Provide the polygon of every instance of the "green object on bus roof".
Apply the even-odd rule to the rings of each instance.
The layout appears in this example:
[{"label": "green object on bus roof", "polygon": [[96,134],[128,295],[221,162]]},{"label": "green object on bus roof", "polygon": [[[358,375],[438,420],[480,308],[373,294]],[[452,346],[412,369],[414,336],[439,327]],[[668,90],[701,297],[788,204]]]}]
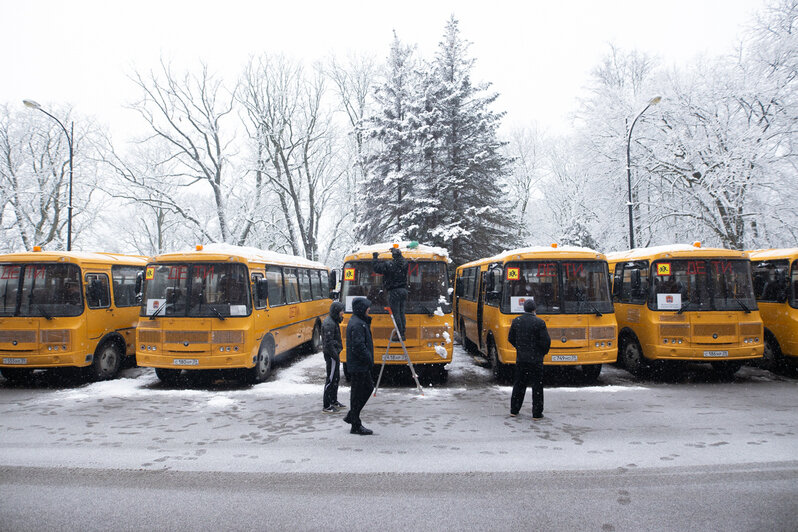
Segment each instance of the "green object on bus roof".
[{"label": "green object on bus roof", "polygon": [[418,241],[411,241],[408,245],[408,249],[414,249],[418,247],[419,245]]}]

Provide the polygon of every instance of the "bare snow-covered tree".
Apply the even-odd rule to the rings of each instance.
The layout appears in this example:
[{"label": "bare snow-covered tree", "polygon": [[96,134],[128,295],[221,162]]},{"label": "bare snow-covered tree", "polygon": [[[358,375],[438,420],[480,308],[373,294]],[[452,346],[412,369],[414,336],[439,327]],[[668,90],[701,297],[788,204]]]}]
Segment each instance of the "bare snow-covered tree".
[{"label": "bare snow-covered tree", "polygon": [[[69,155],[68,142],[63,130],[56,122],[40,113],[27,110],[12,111],[5,105],[0,108],[0,198],[2,202],[1,220],[3,233],[0,248],[9,251],[29,250],[36,246],[66,249],[67,233],[69,181]],[[72,237],[74,249],[91,246],[91,242],[83,240],[82,236],[92,224],[97,209],[90,207],[94,194],[97,172],[93,160],[93,136],[97,135],[95,126],[87,120],[80,120],[73,132],[73,206]],[[53,114],[64,117],[60,120],[68,125],[71,121],[71,110],[54,108]]]},{"label": "bare snow-covered tree", "polygon": [[336,163],[335,136],[331,117],[324,100],[325,90],[325,77],[319,68],[308,75],[302,65],[280,56],[263,56],[251,60],[239,85],[238,98],[246,110],[250,140],[256,147],[257,159],[254,170],[259,179],[263,179],[277,197],[287,233],[287,242],[295,255],[302,255],[313,260],[318,260],[320,222],[344,173]]}]

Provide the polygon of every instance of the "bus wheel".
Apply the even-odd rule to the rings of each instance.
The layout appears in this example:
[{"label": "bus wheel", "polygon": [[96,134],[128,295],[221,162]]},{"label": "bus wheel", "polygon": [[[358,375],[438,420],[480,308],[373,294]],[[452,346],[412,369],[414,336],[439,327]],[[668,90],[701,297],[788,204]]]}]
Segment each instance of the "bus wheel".
[{"label": "bus wheel", "polygon": [[488,341],[488,357],[492,371],[496,380],[500,382],[506,382],[508,379],[509,370],[507,365],[503,364],[500,360],[498,355],[498,351],[494,341],[492,339]]},{"label": "bus wheel", "polygon": [[778,343],[772,335],[766,334],[765,339],[764,354],[761,366],[766,369],[772,372],[775,372],[783,368],[784,363],[784,359]]},{"label": "bus wheel", "polygon": [[583,381],[586,383],[595,383],[602,370],[602,364],[592,364],[590,365],[582,365],[582,369]]},{"label": "bus wheel", "polygon": [[155,368],[155,373],[159,380],[165,384],[170,385],[175,385],[177,384],[182,370],[178,369],[159,368]]},{"label": "bus wheel", "polygon": [[321,327],[319,322],[317,321],[313,328],[312,337],[310,344],[310,353],[317,353],[321,351],[323,347],[322,344]]},{"label": "bus wheel", "polygon": [[623,363],[626,369],[635,376],[641,376],[649,366],[643,355],[642,349],[639,343],[633,339],[629,339],[625,344],[623,350]]},{"label": "bus wheel", "polygon": [[723,379],[728,380],[733,379],[735,373],[741,368],[742,364],[741,362],[729,361],[721,361],[717,362],[712,362],[711,364],[713,368]]},{"label": "bus wheel", "polygon": [[114,341],[107,341],[96,351],[92,362],[85,370],[88,378],[93,381],[109,380],[115,378],[119,371],[122,361],[122,354]]},{"label": "bus wheel", "polygon": [[256,384],[264,381],[268,378],[272,371],[274,352],[271,342],[262,342],[254,368],[245,369],[242,380],[243,384]]},{"label": "bus wheel", "polygon": [[22,368],[2,368],[0,371],[5,378],[10,382],[15,383],[21,382],[29,380],[32,375],[33,371],[32,369]]}]

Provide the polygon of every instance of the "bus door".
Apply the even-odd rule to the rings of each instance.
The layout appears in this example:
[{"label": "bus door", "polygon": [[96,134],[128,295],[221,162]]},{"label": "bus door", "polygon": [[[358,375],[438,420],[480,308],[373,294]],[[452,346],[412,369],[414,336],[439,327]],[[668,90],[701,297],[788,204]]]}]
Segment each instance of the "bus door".
[{"label": "bus door", "polygon": [[483,319],[485,296],[486,276],[488,271],[481,271],[479,276],[480,284],[478,288],[477,311],[477,335],[479,347],[481,350],[483,347]]}]

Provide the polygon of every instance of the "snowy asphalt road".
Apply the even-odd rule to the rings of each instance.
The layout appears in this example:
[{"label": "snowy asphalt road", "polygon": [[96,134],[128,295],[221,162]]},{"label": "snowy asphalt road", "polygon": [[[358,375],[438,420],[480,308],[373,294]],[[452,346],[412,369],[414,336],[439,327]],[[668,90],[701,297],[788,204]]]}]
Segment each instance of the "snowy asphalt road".
[{"label": "snowy asphalt road", "polygon": [[[200,529],[284,527],[319,528],[330,515],[329,528],[372,528],[373,519],[383,520],[384,528],[425,528],[428,519],[441,513],[445,528],[500,528],[527,523],[534,527],[616,530],[645,528],[794,529],[798,491],[798,380],[746,366],[732,382],[720,382],[708,368],[696,366],[677,384],[638,380],[619,368],[607,367],[594,387],[569,383],[569,373],[548,377],[545,421],[532,422],[527,404],[518,418],[508,418],[510,386],[495,386],[488,372],[457,346],[449,383],[427,388],[423,397],[405,383],[387,387],[367,404],[362,419],[377,435],[368,438],[350,435],[340,417],[321,414],[322,354],[299,357],[283,364],[269,382],[250,387],[218,382],[197,388],[164,387],[149,369],[126,369],[125,378],[105,383],[60,386],[41,376],[32,386],[13,386],[0,381],[0,528],[89,528],[106,528],[108,515],[117,515],[121,529],[182,528]],[[348,389],[343,382],[339,399],[348,404]],[[348,518],[363,512],[363,520]]]}]

